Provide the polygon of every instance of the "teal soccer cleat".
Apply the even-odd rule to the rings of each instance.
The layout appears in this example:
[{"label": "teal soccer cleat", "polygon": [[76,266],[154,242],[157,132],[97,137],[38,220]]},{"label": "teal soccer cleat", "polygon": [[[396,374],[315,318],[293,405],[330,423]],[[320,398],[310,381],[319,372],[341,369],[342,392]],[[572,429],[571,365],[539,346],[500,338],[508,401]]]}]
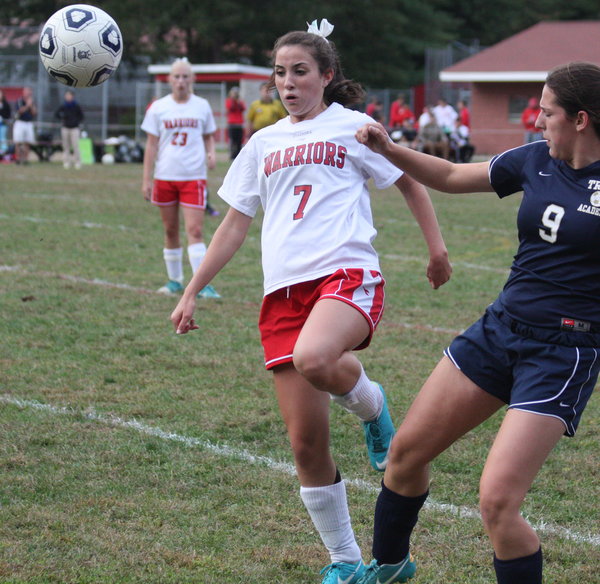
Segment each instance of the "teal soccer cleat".
[{"label": "teal soccer cleat", "polygon": [[321,574],[325,574],[321,584],[357,584],[362,575],[365,573],[366,567],[360,559],[359,562],[355,563],[335,562],[327,566],[321,570]]},{"label": "teal soccer cleat", "polygon": [[178,293],[183,291],[183,285],[179,282],[172,280],[168,280],[167,284],[158,289],[157,293],[165,294],[169,295]]},{"label": "teal soccer cleat", "polygon": [[386,395],[383,388],[380,384],[379,387],[383,396],[383,407],[381,413],[375,420],[363,423],[364,432],[370,460],[372,466],[375,470],[383,472],[387,466],[388,456],[388,450],[395,432],[394,426],[388,409]]},{"label": "teal soccer cleat", "polygon": [[404,560],[397,564],[383,564],[379,565],[376,560],[373,560],[366,569],[365,573],[356,584],[383,584],[404,583],[413,578],[416,571],[416,563],[409,553]]},{"label": "teal soccer cleat", "polygon": [[214,289],[212,285],[208,284],[198,293],[197,297],[200,298],[207,298],[216,299],[221,298],[221,295]]}]

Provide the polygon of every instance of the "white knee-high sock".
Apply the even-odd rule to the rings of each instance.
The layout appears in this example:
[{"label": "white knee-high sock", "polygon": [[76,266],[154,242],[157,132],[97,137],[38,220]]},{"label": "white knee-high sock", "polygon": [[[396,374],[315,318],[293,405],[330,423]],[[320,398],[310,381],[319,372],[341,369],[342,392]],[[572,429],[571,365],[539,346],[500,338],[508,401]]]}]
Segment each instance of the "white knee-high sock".
[{"label": "white knee-high sock", "polygon": [[347,502],[345,485],[344,480],[332,485],[323,487],[301,487],[300,494],[304,504],[322,540],[330,555],[332,562],[338,562],[357,563],[361,558],[361,552],[355,538],[351,523]]},{"label": "white knee-high sock", "polygon": [[377,383],[371,381],[361,367],[361,374],[355,386],[347,393],[343,395],[332,395],[332,399],[348,411],[356,415],[363,421],[371,421],[377,418],[381,413],[383,406],[383,395]]},{"label": "white knee-high sock", "polygon": [[187,249],[188,257],[193,273],[195,273],[202,261],[206,253],[206,246],[203,242],[199,242],[201,243],[190,244]]},{"label": "white knee-high sock", "polygon": [[183,273],[182,262],[183,248],[177,248],[173,249],[163,248],[163,255],[169,279],[183,284]]}]

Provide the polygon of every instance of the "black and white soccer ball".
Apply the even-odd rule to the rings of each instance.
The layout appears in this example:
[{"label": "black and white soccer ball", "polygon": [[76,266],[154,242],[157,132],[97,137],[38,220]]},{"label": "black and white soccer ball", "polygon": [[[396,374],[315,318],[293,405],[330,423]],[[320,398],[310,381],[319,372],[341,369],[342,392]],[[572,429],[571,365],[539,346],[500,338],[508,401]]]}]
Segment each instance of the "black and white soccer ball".
[{"label": "black and white soccer ball", "polygon": [[65,85],[75,87],[90,87],[99,85],[108,79],[116,70],[121,60],[123,50],[122,37],[118,25],[110,15],[97,7],[83,4],[75,4],[60,9],[49,18],[42,28],[39,44],[39,51],[43,65],[52,77]]}]

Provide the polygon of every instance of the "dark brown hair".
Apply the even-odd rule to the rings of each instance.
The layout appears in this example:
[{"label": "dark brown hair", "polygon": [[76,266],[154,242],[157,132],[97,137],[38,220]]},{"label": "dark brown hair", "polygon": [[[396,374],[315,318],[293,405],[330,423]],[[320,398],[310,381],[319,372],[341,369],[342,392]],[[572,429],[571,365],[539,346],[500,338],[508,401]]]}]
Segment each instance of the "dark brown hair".
[{"label": "dark brown hair", "polygon": [[[342,71],[338,54],[334,44],[319,35],[301,31],[293,31],[282,36],[274,43],[272,65],[274,66],[278,50],[284,46],[301,45],[310,53],[317,63],[321,74],[329,70],[333,70],[334,76],[324,91],[324,100],[327,105],[336,102],[344,106],[365,102],[365,91],[359,83],[345,78]],[[275,87],[275,73],[273,72],[269,83],[271,88]]]},{"label": "dark brown hair", "polygon": [[546,81],[546,85],[555,95],[557,105],[564,109],[569,119],[575,119],[579,111],[585,111],[588,115],[598,138],[600,138],[600,67],[590,62],[572,62],[564,65],[557,66],[549,72]]}]

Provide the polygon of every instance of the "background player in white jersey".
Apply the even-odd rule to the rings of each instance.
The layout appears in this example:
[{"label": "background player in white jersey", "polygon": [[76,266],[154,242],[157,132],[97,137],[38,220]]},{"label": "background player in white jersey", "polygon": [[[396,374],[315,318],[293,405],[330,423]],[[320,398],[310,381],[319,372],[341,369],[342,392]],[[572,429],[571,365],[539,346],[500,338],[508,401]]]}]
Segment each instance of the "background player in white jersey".
[{"label": "background player in white jersey", "polygon": [[508,409],[486,461],[480,483],[480,507],[484,526],[494,549],[494,567],[498,584],[542,584],[542,552],[537,534],[520,514],[520,507],[544,461],[562,435],[573,436],[597,380],[600,363],[600,166],[600,67],[589,63],[572,63],[550,71],[542,92],[541,111],[535,124],[546,139],[502,153],[489,162],[456,164],[391,144],[383,127],[370,124],[358,131],[357,138],[430,187],[452,193],[495,191],[501,197],[524,191],[518,215],[519,245],[508,280],[498,298],[486,311],[485,316],[452,342],[411,406],[392,443],[388,463],[375,511],[373,561],[359,584],[405,582],[414,575],[416,566],[409,553],[409,539],[429,490],[429,463],[454,442],[508,403]]},{"label": "background player in white jersey", "polygon": [[393,428],[382,387],[370,380],[352,350],[367,347],[384,308],[383,280],[372,242],[376,234],[372,220],[367,182],[372,177],[377,187],[386,188],[395,183],[405,197],[424,234],[430,253],[427,275],[434,289],[447,282],[451,271],[447,253],[428,194],[422,186],[354,139],[355,133],[370,117],[342,106],[364,101],[364,93],[359,84],[344,78],[334,46],[324,36],[331,25],[323,20],[319,29],[312,24],[309,32],[290,32],[275,43],[273,82],[290,116],[254,133],[230,167],[219,194],[231,207],[214,235],[205,259],[170,317],[179,334],[198,328],[193,318],[196,294],[220,271],[242,244],[258,207],[263,205],[262,256],[265,295],[259,322],[267,369],[271,370],[282,415],[286,425],[301,486],[300,495],[329,553],[332,562],[323,570],[324,584],[355,583],[365,569],[351,525],[345,488],[329,448],[329,406],[331,398],[361,419],[373,468],[384,471]]},{"label": "background player in white jersey", "polygon": [[[193,94],[193,71],[187,59],[178,59],[172,65],[169,77],[172,93],[153,102],[147,110],[141,127],[148,134],[144,156],[142,191],[144,198],[159,207],[164,228],[164,245],[163,254],[168,276],[168,283],[159,289],[160,293],[172,294],[183,290],[183,250],[180,239],[179,219],[181,206],[186,231],[188,258],[194,273],[202,261],[206,252],[206,246],[203,239],[203,227],[207,198],[207,167],[212,170],[216,164],[214,135],[216,127],[211,108],[207,100]],[[218,292],[209,286],[199,292],[202,297],[219,298]]]}]

